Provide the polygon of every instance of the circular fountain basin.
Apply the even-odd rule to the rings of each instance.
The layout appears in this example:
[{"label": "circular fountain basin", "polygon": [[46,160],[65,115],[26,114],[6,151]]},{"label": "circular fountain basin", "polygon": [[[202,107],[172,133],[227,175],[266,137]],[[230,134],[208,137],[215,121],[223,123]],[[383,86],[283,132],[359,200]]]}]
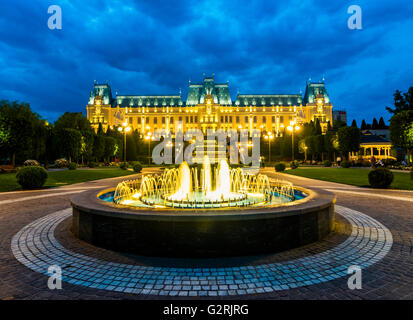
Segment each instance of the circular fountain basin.
[{"label": "circular fountain basin", "polygon": [[112,203],[114,189],[108,189],[98,193],[92,190],[84,192],[74,197],[71,202],[73,209],[72,231],[77,237],[94,245],[112,250],[150,256],[187,257],[208,257],[250,255],[277,252],[301,246],[321,239],[330,233],[334,217],[334,208],[335,198],[334,194],[320,189],[306,189],[295,187],[295,198],[299,200],[264,206],[259,206],[208,208],[185,208],[134,207]]}]

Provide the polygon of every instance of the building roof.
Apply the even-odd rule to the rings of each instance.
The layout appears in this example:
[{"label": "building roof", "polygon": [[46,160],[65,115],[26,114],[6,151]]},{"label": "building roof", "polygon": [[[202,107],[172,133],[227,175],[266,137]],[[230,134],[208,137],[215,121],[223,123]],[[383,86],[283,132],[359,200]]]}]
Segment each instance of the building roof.
[{"label": "building roof", "polygon": [[89,104],[93,104],[96,96],[101,96],[103,101],[103,104],[111,104],[113,99],[112,96],[111,89],[109,84],[99,84],[95,83],[93,89],[90,93],[89,102]]},{"label": "building roof", "polygon": [[183,105],[182,99],[180,95],[118,95],[115,100],[115,106],[119,105],[121,107],[136,107],[140,106],[149,107],[175,106]]},{"label": "building roof", "polygon": [[370,134],[362,134],[360,138],[360,143],[361,145],[372,144],[391,144],[390,140],[385,138],[380,137],[376,135]]},{"label": "building roof", "polygon": [[238,94],[235,103],[238,106],[249,106],[254,105],[259,106],[264,105],[268,106],[275,105],[281,105],[285,106],[292,105],[300,105],[302,102],[302,96],[299,94],[263,94],[259,95],[249,94]]},{"label": "building roof", "polygon": [[185,102],[180,95],[117,95],[113,99],[110,84],[99,84],[95,83],[89,98],[89,104],[94,104],[95,96],[101,96],[103,100],[103,105],[108,105],[126,107],[141,106],[150,107],[173,106],[189,106],[204,103],[207,94],[211,94],[215,103],[223,105],[250,106],[290,106],[297,106],[315,103],[315,99],[318,94],[322,94],[326,104],[330,101],[324,82],[307,84],[304,99],[301,94],[238,94],[235,101],[231,101],[229,86],[228,82],[223,84],[215,83],[214,77],[204,77],[203,82],[197,84],[189,83],[188,95]]},{"label": "building roof", "polygon": [[214,100],[214,103],[218,103],[224,105],[231,105],[232,103],[230,95],[228,83],[224,84],[216,84],[213,77],[204,77],[203,83],[199,84],[189,84],[188,96],[187,98],[186,105],[195,105],[204,102],[206,94],[211,94]]},{"label": "building roof", "polygon": [[324,98],[324,102],[326,103],[330,103],[330,101],[324,82],[320,82],[312,83],[310,82],[306,84],[306,89],[303,102],[304,105],[315,103],[315,100],[318,94],[321,94]]}]

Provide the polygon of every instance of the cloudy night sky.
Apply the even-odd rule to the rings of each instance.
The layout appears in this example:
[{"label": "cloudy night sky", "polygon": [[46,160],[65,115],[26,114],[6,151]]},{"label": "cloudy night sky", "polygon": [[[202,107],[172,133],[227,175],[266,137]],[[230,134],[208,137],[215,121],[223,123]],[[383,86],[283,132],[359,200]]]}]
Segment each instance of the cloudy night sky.
[{"label": "cloudy night sky", "polygon": [[[335,109],[347,109],[349,122],[355,118],[359,124],[364,117],[369,123],[373,117],[390,118],[384,106],[391,106],[394,90],[406,91],[413,83],[413,31],[413,0],[333,1],[329,0],[259,1],[198,1],[133,1],[79,0],[63,1],[17,0],[0,2],[0,99],[28,101],[34,110],[47,120],[53,121],[65,111],[84,112],[94,80],[104,83],[109,80],[114,94],[178,94],[181,87],[185,99],[189,80],[200,83],[204,72],[207,76],[215,73],[216,83],[229,81],[233,100],[237,93],[298,93],[304,91],[307,80],[320,81],[324,75],[328,91]],[[350,30],[347,26],[347,9],[352,3],[362,7],[363,30]],[[47,27],[48,7],[55,4],[62,8],[63,30],[51,30]]]}]

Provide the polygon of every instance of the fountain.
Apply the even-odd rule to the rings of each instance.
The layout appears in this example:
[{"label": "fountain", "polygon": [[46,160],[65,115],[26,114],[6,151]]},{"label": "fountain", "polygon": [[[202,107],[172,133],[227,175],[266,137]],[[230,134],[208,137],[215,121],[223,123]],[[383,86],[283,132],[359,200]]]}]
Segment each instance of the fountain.
[{"label": "fountain", "polygon": [[[148,175],[143,177],[140,184],[137,180],[124,181],[118,185],[114,193],[113,200],[116,204],[138,207],[175,208],[193,209],[198,208],[217,208],[274,205],[293,201],[297,198],[303,198],[304,194],[298,191],[294,191],[293,185],[289,182],[283,181],[276,181],[271,185],[267,176],[262,174],[252,175],[244,173],[241,168],[231,169],[226,160],[221,160],[212,175],[211,164],[206,156],[202,168],[199,172],[197,167],[190,168],[185,161],[177,168],[165,170],[162,175]],[[112,197],[104,197],[110,201]]]},{"label": "fountain", "polygon": [[123,181],[115,187],[97,192],[91,189],[72,198],[73,215],[72,230],[77,237],[94,245],[113,250],[151,256],[192,257],[208,257],[257,254],[281,251],[307,244],[323,238],[332,230],[335,198],[333,194],[324,190],[295,187],[289,182],[278,179],[271,179],[265,174],[250,175],[241,168],[231,168],[225,159],[213,167],[206,157],[202,166],[190,166],[184,161],[178,168],[166,169],[160,174],[152,174],[142,175],[140,179]]}]

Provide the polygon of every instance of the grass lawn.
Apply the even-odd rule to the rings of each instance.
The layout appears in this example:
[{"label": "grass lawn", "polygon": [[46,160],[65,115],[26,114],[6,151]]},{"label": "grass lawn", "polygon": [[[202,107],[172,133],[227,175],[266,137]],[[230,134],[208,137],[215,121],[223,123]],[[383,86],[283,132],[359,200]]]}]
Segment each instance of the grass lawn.
[{"label": "grass lawn", "polygon": [[[318,167],[314,168],[307,168],[300,168],[285,171],[285,173],[310,178],[327,181],[340,183],[363,187],[369,187],[368,176],[370,170],[364,169],[342,168],[322,168]],[[400,172],[393,172],[394,178],[391,188],[398,189],[413,190],[413,180],[410,179],[410,175],[408,172],[404,173]]]},{"label": "grass lawn", "polygon": [[[97,169],[78,170],[48,171],[48,178],[44,186],[45,187],[55,187],[77,183],[107,178],[130,175],[135,173],[133,171],[123,170],[119,168],[95,168]],[[15,173],[8,173],[6,174],[0,174],[0,192],[13,191],[17,190],[21,190],[20,185],[16,182]]]}]

